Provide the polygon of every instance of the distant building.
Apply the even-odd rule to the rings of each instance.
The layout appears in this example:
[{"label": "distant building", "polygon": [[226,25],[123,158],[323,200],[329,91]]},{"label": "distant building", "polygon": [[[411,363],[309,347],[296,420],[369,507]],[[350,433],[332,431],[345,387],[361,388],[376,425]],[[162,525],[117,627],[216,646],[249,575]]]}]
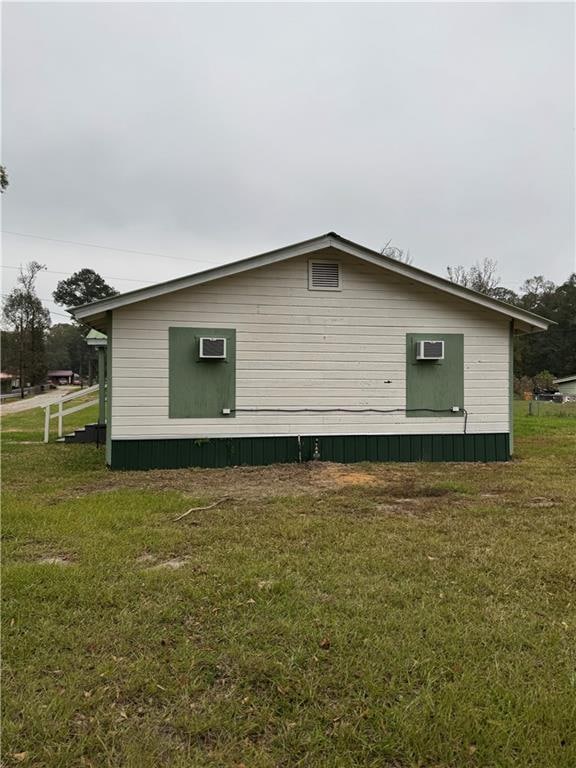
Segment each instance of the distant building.
[{"label": "distant building", "polygon": [[13,387],[16,380],[15,375],[10,373],[4,372],[0,372],[0,392],[3,394],[10,393]]},{"label": "distant building", "polygon": [[50,383],[57,385],[64,385],[79,384],[80,382],[79,376],[71,370],[57,370],[53,371],[48,371],[47,378]]},{"label": "distant building", "polygon": [[576,374],[561,378],[554,379],[554,384],[562,394],[569,395],[576,395]]}]

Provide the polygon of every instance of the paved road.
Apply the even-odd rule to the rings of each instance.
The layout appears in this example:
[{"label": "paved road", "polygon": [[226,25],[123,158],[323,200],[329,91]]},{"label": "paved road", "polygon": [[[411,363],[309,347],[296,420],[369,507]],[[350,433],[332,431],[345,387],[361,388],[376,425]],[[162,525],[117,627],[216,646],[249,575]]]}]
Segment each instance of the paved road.
[{"label": "paved road", "polygon": [[67,387],[63,386],[45,393],[26,398],[22,400],[17,400],[7,403],[1,404],[1,410],[2,414],[9,414],[45,406],[58,400],[70,391],[74,391],[78,387]]}]

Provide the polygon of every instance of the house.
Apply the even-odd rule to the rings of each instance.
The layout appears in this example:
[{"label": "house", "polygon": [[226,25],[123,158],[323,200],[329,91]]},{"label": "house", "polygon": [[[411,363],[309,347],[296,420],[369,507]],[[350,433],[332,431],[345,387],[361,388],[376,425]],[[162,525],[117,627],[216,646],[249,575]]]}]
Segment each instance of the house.
[{"label": "house", "polygon": [[566,377],[554,379],[554,384],[563,395],[576,395],[576,374]]},{"label": "house", "polygon": [[8,394],[12,392],[13,385],[16,378],[14,374],[6,372],[0,372],[0,394]]},{"label": "house", "polygon": [[47,372],[47,378],[50,383],[57,385],[67,385],[76,384],[80,382],[78,375],[71,370],[55,370]]},{"label": "house", "polygon": [[349,462],[364,460],[403,461],[505,461],[512,453],[512,334],[545,330],[549,321],[385,256],[331,232],[309,240],[208,270],[71,309],[74,318],[108,335],[107,464],[115,470],[272,463],[316,459]]}]

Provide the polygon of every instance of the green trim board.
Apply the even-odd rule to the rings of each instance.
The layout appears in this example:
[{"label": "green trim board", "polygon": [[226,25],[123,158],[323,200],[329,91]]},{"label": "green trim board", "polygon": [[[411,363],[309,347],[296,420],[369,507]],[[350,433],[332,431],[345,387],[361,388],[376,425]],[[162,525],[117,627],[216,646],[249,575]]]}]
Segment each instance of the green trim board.
[{"label": "green trim board", "polygon": [[[169,327],[169,418],[234,418],[236,381],[236,329],[175,327]],[[222,337],[226,339],[226,359],[204,359],[200,357],[200,341],[201,337]],[[223,409],[230,409],[231,413],[227,415],[223,414]]]},{"label": "green trim board", "polygon": [[242,465],[261,465],[310,461],[318,453],[321,461],[348,463],[364,461],[393,462],[469,462],[494,462],[507,461],[510,457],[510,442],[508,433],[481,433],[475,434],[363,435],[236,437],[201,439],[167,439],[113,440],[111,468],[117,470],[139,470],[196,467],[224,467]]},{"label": "green trim board", "polygon": [[98,353],[98,374],[99,392],[98,390],[99,399],[98,422],[103,425],[106,421],[105,402],[106,380],[106,347],[102,346],[97,347]]},{"label": "green trim board", "polygon": [[[463,412],[450,412],[453,405],[464,409],[464,334],[410,333],[406,337],[406,416],[415,418],[428,417],[463,417]],[[444,360],[416,360],[416,342],[425,340],[444,341]]]},{"label": "green trim board", "polygon": [[107,311],[107,335],[106,358],[106,373],[107,377],[106,400],[105,406],[106,408],[106,462],[108,466],[112,466],[112,369],[113,326],[113,311]]}]

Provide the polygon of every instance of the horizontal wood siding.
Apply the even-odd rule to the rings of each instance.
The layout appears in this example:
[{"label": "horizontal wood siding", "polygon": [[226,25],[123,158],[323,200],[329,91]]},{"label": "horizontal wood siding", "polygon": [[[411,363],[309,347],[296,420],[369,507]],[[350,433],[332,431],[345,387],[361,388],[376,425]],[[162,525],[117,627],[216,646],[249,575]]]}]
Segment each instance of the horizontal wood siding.
[{"label": "horizontal wood siding", "polygon": [[576,379],[568,382],[562,383],[556,385],[558,389],[561,393],[566,394],[576,395]]},{"label": "horizontal wood siding", "polygon": [[[462,433],[462,419],[406,417],[403,413],[238,413],[235,418],[169,419],[168,330],[169,326],[235,328],[237,341],[236,408],[364,408],[403,409],[406,404],[406,333],[462,333],[464,337],[464,404],[468,411],[468,431],[472,433],[507,432],[509,363],[508,319],[339,253],[342,270],[342,292],[309,291],[307,258],[302,257],[174,293],[114,311],[112,432],[115,440],[139,438],[199,438],[215,436],[322,434],[405,434]],[[327,258],[335,255],[327,253],[316,255]]]}]

